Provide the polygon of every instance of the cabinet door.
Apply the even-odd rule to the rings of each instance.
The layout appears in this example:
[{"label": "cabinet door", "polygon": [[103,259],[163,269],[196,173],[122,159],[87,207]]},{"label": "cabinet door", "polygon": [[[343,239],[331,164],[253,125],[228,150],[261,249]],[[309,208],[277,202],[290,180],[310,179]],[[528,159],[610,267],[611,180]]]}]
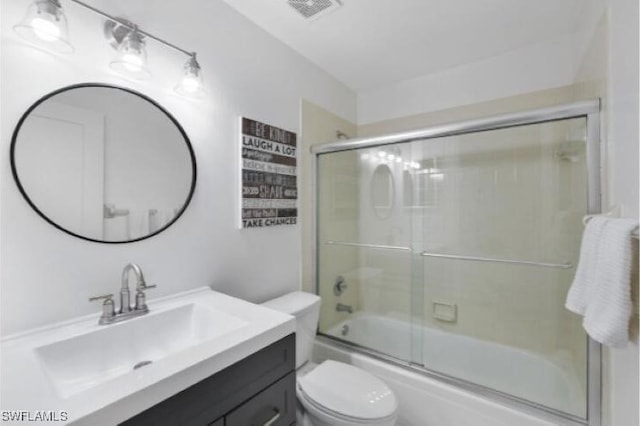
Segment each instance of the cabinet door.
[{"label": "cabinet door", "polygon": [[249,400],[227,415],[225,425],[228,426],[277,426],[284,425],[288,426],[295,422],[296,410],[295,377],[295,372],[290,373]]},{"label": "cabinet door", "polygon": [[[295,338],[292,334],[204,380],[165,400],[124,422],[119,426],[208,426],[213,419],[218,419],[241,405],[291,372],[295,372]],[[156,386],[162,386],[161,382]]]}]

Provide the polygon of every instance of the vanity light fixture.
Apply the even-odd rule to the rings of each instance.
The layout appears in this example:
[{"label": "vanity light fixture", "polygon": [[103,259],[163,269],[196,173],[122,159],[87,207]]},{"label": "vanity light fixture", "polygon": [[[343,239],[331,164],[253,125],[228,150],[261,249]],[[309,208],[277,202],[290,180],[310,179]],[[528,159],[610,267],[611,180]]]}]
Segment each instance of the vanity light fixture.
[{"label": "vanity light fixture", "polygon": [[182,79],[174,89],[176,92],[182,95],[196,97],[202,97],[204,94],[204,85],[202,73],[199,63],[197,61],[195,52],[193,52],[183,67],[183,75]]},{"label": "vanity light fixture", "polygon": [[68,31],[67,20],[63,10],[58,0],[36,0],[29,6],[25,18],[18,24],[13,27],[14,31],[22,38],[34,44],[46,47],[51,50],[61,53],[70,53],[75,50],[68,39]]},{"label": "vanity light fixture", "polygon": [[[181,80],[175,87],[175,91],[184,96],[195,97],[201,97],[204,93],[204,82],[201,68],[196,58],[195,52],[185,50],[165,40],[140,29],[137,25],[123,19],[112,16],[80,0],[68,0],[105,18],[104,33],[109,42],[118,51],[115,57],[110,63],[110,68],[121,74],[138,79],[147,79],[151,77],[151,73],[147,67],[146,40],[152,39],[187,56],[188,60],[184,66]],[[14,26],[15,32],[23,38],[33,43],[46,46],[52,50],[67,53],[72,53],[74,49],[67,37],[67,20],[64,14],[59,0],[34,0],[28,10],[26,17],[18,24]]]},{"label": "vanity light fixture", "polygon": [[[138,79],[149,79],[151,74],[147,66],[147,56],[145,48],[145,42],[143,36],[138,32],[137,28],[134,24],[132,29],[127,28],[120,40],[115,37],[116,32],[112,30],[111,34],[116,42],[111,44],[117,47],[117,55],[110,63],[110,68],[119,73]],[[124,28],[113,21],[109,21],[105,27],[105,31],[109,28]]]}]

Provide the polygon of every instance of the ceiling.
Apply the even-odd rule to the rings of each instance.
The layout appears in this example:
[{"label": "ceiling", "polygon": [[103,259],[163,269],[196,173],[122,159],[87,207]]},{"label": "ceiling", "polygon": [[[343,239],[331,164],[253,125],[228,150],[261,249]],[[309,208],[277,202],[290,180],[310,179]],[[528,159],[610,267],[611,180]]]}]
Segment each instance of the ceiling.
[{"label": "ceiling", "polygon": [[579,24],[585,0],[342,0],[343,6],[330,13],[313,20],[306,20],[288,5],[287,0],[223,0],[259,26],[331,74],[352,89],[359,90],[383,85],[445,70],[456,66],[490,57],[531,44],[574,32]]},{"label": "ceiling", "polygon": [[[152,33],[165,34],[177,33],[195,22],[210,22],[215,29],[215,16],[206,16],[215,13],[212,8],[216,2],[227,4],[355,91],[376,87],[441,71],[501,54],[533,43],[548,41],[565,34],[573,33],[579,29],[587,0],[341,0],[343,5],[332,12],[313,20],[306,20],[289,5],[287,0],[184,0],[178,1],[120,0],[89,0],[90,4],[116,16],[126,17]],[[177,40],[187,45],[191,43],[188,38],[202,33],[198,31],[187,31],[185,41]]]}]

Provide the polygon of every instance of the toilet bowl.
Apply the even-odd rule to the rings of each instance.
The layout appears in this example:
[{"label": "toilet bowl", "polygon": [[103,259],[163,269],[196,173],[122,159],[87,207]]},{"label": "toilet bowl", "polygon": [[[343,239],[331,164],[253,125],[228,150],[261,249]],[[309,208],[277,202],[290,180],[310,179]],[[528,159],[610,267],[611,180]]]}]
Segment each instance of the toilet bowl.
[{"label": "toilet bowl", "polygon": [[398,405],[395,395],[382,380],[359,368],[345,363],[329,360],[316,365],[309,361],[318,322],[320,298],[313,294],[302,292],[294,292],[266,302],[262,305],[292,315],[296,318],[296,392],[299,404],[298,424],[304,426],[391,426],[396,423]]}]

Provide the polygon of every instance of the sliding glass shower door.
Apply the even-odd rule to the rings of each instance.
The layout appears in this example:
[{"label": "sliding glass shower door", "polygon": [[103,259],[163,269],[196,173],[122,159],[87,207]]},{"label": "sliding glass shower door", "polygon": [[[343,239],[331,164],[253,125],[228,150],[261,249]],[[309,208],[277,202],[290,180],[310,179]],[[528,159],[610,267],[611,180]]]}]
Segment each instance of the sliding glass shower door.
[{"label": "sliding glass shower door", "polygon": [[320,333],[385,358],[485,394],[516,401],[578,421],[588,419],[589,373],[589,342],[581,326],[581,318],[563,308],[578,258],[583,216],[594,211],[598,203],[592,187],[598,182],[593,167],[598,144],[593,134],[593,119],[584,114],[545,120],[533,119],[499,122],[465,130],[424,132],[355,143],[345,150],[337,148],[317,154],[317,283],[322,302]]},{"label": "sliding glass shower door", "polygon": [[414,253],[422,259],[424,292],[423,365],[428,369],[581,417],[586,417],[587,340],[579,317],[564,309],[564,302],[578,259],[583,217],[587,212],[586,120],[579,118],[413,142],[414,160],[421,165],[410,176],[420,195],[414,205],[414,220],[421,221],[424,232],[422,241],[413,243]]},{"label": "sliding glass shower door", "polygon": [[[318,158],[318,249],[318,279],[321,285],[317,288],[322,299],[320,322],[320,330],[354,344],[381,352],[406,362],[412,361],[411,352],[412,339],[410,326],[413,253],[411,249],[412,227],[411,213],[396,209],[402,187],[393,170],[394,166],[378,161],[380,150],[354,150],[335,153]],[[389,320],[388,325],[395,328],[384,331],[380,330],[376,318],[383,316]],[[411,146],[407,145],[402,148],[409,150]]]}]

